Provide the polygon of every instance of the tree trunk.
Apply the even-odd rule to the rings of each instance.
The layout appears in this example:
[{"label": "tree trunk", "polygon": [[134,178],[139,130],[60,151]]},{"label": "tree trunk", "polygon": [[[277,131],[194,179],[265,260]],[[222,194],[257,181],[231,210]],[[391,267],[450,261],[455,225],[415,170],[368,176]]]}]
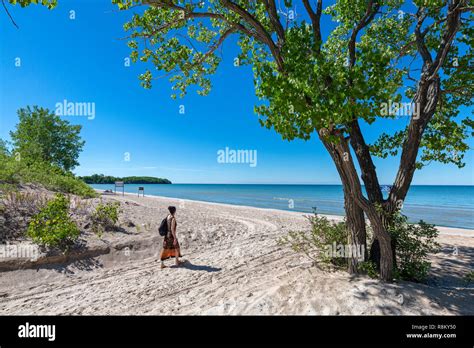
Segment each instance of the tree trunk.
[{"label": "tree trunk", "polygon": [[[374,238],[370,247],[369,257],[369,261],[373,262],[376,266],[377,269],[380,273],[381,257],[380,244],[378,239]],[[393,268],[396,268],[396,240],[392,238],[391,239],[392,256],[393,264]]]},{"label": "tree trunk", "polygon": [[[360,205],[358,204],[353,196],[353,190],[360,192],[360,184],[350,153],[348,146],[344,139],[337,145],[326,141],[321,135],[321,139],[334,161],[342,182],[344,193],[344,204],[346,216],[346,227],[348,235],[347,241],[349,245],[363,246],[363,261],[366,261],[366,251],[367,247],[366,236],[366,229],[364,211]],[[358,265],[361,261],[357,255],[352,254],[348,264],[348,271],[352,274],[358,272]]]},{"label": "tree trunk", "polygon": [[380,278],[386,281],[393,281],[393,273],[395,257],[395,250],[392,239],[383,218],[381,218],[373,205],[369,210],[368,215],[374,235],[374,240],[371,247],[370,256],[371,261],[375,262],[380,273]]},{"label": "tree trunk", "polygon": [[391,238],[387,231],[383,227],[377,232],[379,242],[381,258],[380,259],[380,276],[382,280],[389,281],[393,281],[393,251],[391,242]]},{"label": "tree trunk", "polygon": [[348,262],[348,271],[350,274],[354,274],[358,273],[358,266],[361,261],[365,261],[367,257],[366,226],[364,214],[363,210],[359,207],[344,189],[344,204],[346,216],[346,226],[348,234],[348,244],[362,248],[362,259],[360,260],[354,253]]}]

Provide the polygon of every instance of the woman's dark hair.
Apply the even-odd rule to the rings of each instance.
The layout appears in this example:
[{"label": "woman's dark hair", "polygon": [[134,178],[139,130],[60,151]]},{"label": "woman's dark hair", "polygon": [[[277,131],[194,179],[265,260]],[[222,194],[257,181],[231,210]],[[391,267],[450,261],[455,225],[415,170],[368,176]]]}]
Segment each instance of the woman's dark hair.
[{"label": "woman's dark hair", "polygon": [[169,206],[168,209],[171,214],[174,215],[176,211],[176,207],[174,206]]}]

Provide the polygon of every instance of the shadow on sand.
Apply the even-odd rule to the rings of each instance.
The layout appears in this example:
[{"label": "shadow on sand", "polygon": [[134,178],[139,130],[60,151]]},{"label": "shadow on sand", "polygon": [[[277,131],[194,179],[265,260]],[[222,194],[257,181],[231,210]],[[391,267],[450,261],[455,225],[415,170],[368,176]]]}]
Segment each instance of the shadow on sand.
[{"label": "shadow on sand", "polygon": [[193,264],[189,261],[185,260],[180,266],[172,265],[174,266],[169,266],[169,268],[183,268],[195,271],[215,272],[218,272],[222,270],[221,268],[212,267],[212,266],[201,265],[197,265]]},{"label": "shadow on sand", "polygon": [[[385,283],[373,280],[365,279],[355,276],[349,281],[363,284],[362,288],[367,290],[358,292],[355,296],[359,299],[369,301],[373,298],[381,297],[391,299],[382,306],[378,306],[384,315],[402,315],[406,309],[413,305],[415,300],[420,301],[422,299],[438,310],[444,310],[448,313],[459,315],[474,315],[474,284],[466,280],[466,276],[474,267],[474,248],[468,247],[457,247],[455,254],[452,246],[442,245],[440,250],[432,260],[432,267],[426,283],[419,283],[404,281]],[[418,315],[429,315],[431,310],[422,311]]]},{"label": "shadow on sand", "polygon": [[467,272],[474,270],[474,248],[463,246],[457,246],[442,244],[436,260],[432,265],[430,276],[427,284],[444,287],[470,287],[474,292],[474,283],[466,281]]}]

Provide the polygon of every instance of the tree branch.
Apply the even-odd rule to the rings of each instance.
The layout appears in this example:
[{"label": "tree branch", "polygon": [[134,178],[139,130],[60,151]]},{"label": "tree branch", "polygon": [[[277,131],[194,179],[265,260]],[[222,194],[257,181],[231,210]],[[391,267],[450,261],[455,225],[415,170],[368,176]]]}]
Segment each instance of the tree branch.
[{"label": "tree branch", "polygon": [[349,63],[351,68],[354,66],[356,59],[356,41],[358,33],[371,22],[377,13],[377,12],[380,7],[379,3],[373,0],[369,0],[366,12],[363,17],[358,23],[352,32],[351,37],[349,41],[349,53],[350,59]]},{"label": "tree branch", "polygon": [[[369,147],[366,143],[358,122],[356,115],[354,115],[354,119],[349,124],[350,143],[356,155],[362,173],[361,177],[366,187],[366,191],[371,202],[382,202],[383,197],[375,167],[372,158]],[[378,3],[371,0],[368,4],[366,12],[362,18],[353,30],[349,43],[349,53],[350,57],[349,66],[351,70],[356,62],[356,41],[358,33],[370,23],[374,18],[380,7]],[[349,85],[353,87],[353,82],[351,77],[349,77]],[[352,97],[351,101],[355,103]]]},{"label": "tree branch", "polygon": [[279,18],[275,2],[275,0],[264,0],[265,7],[267,8],[267,11],[269,15],[270,20],[274,29],[277,34],[280,49],[282,47],[285,41],[285,30],[284,30]]},{"label": "tree branch", "polygon": [[283,59],[279,49],[274,42],[270,35],[259,21],[254,18],[251,14],[239,5],[231,1],[227,0],[220,0],[220,3],[226,8],[237,14],[247,23],[256,30],[257,33],[262,40],[269,48],[277,64],[279,71],[283,71],[284,65]]},{"label": "tree branch", "polygon": [[421,6],[417,11],[416,18],[417,16],[417,23],[415,29],[415,35],[417,47],[424,62],[424,65],[430,65],[432,62],[432,58],[430,53],[425,43],[424,38],[425,33],[421,33],[421,28],[424,21],[427,15],[425,9]]},{"label": "tree branch", "polygon": [[13,25],[18,29],[19,29],[19,27],[15,21],[14,20],[8,9],[5,4],[4,0],[2,0],[2,4],[5,11],[9,17]]},{"label": "tree branch", "polygon": [[[427,126],[434,114],[441,94],[441,84],[438,72],[441,67],[445,62],[447,54],[452,44],[454,38],[459,28],[461,17],[461,5],[465,2],[462,0],[454,0],[448,7],[447,23],[434,63],[431,59],[431,55],[424,57],[424,70],[418,84],[416,94],[414,100],[420,113],[416,117],[412,116],[407,132],[407,137],[402,147],[402,152],[399,167],[392,190],[389,195],[388,203],[392,208],[399,201],[405,200],[409,188],[411,184],[416,167],[416,160],[422,137]],[[419,31],[424,15],[418,19],[418,36],[420,35]],[[420,53],[427,51],[425,47],[419,45]],[[422,41],[417,41],[417,43],[422,43]]]},{"label": "tree branch", "polygon": [[309,0],[303,0],[303,3],[312,23],[313,33],[317,49],[317,53],[321,52],[320,51],[322,41],[321,34],[320,26],[320,22],[322,11],[322,0],[318,0],[316,10],[316,12],[313,10],[309,2]]},{"label": "tree branch", "polygon": [[452,42],[458,31],[460,24],[460,18],[462,5],[465,1],[460,0],[458,1],[455,0],[449,5],[447,18],[446,29],[443,36],[435,59],[429,72],[432,78],[437,75],[438,72],[444,63]]},{"label": "tree branch", "polygon": [[184,7],[173,4],[171,1],[157,0],[147,0],[144,3],[154,7],[172,9],[183,13],[184,15],[182,20],[186,20],[188,18],[202,18],[219,19],[227,23],[231,26],[235,26],[239,31],[253,37],[258,41],[263,42],[262,38],[257,35],[257,34],[240,23],[235,23],[228,20],[223,14],[211,12],[196,12],[190,11]]},{"label": "tree branch", "polygon": [[203,55],[201,59],[197,60],[199,61],[192,65],[196,66],[200,64],[205,61],[205,59],[215,51],[225,40],[228,36],[237,31],[237,27],[234,26],[225,31],[214,45],[211,46],[207,52]]}]

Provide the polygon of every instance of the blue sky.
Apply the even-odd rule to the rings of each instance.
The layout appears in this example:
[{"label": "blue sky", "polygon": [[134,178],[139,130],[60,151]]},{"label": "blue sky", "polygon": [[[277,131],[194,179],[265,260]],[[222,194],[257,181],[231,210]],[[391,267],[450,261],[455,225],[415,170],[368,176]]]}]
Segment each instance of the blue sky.
[{"label": "blue sky", "polygon": [[[16,110],[27,105],[39,105],[54,110],[55,104],[64,100],[95,103],[96,114],[93,120],[78,116],[63,116],[71,122],[83,125],[82,135],[86,143],[75,172],[80,175],[99,173],[118,176],[139,175],[165,177],[177,183],[307,183],[336,184],[340,182],[333,164],[322,145],[316,138],[309,141],[285,141],[274,131],[261,128],[253,111],[256,102],[250,67],[234,67],[233,60],[238,51],[233,38],[223,46],[223,61],[213,80],[213,90],[209,96],[203,98],[192,92],[183,99],[172,100],[170,85],[166,80],[155,81],[152,90],[145,90],[139,84],[137,76],[147,68],[139,63],[124,67],[124,60],[130,53],[122,26],[131,16],[132,12],[120,12],[106,0],[60,0],[57,8],[51,12],[38,5],[23,9],[17,6],[9,7],[20,29],[13,27],[4,11],[0,12],[0,81],[0,137],[7,140],[17,121]],[[474,185],[474,155],[472,150],[466,155],[467,165],[461,171],[453,165],[433,164],[416,173],[413,184],[435,184]],[[257,167],[252,167],[247,164],[221,164],[217,162],[217,151],[224,148],[257,150]],[[380,181],[389,185],[393,180],[399,160],[394,159],[376,160]],[[368,141],[373,141],[380,132],[394,127],[398,128],[407,123],[408,118],[395,121],[384,121],[365,129]],[[76,19],[69,19],[70,10],[75,10]],[[21,67],[15,67],[16,58],[21,58]],[[185,114],[180,114],[180,105],[184,106]]]}]

